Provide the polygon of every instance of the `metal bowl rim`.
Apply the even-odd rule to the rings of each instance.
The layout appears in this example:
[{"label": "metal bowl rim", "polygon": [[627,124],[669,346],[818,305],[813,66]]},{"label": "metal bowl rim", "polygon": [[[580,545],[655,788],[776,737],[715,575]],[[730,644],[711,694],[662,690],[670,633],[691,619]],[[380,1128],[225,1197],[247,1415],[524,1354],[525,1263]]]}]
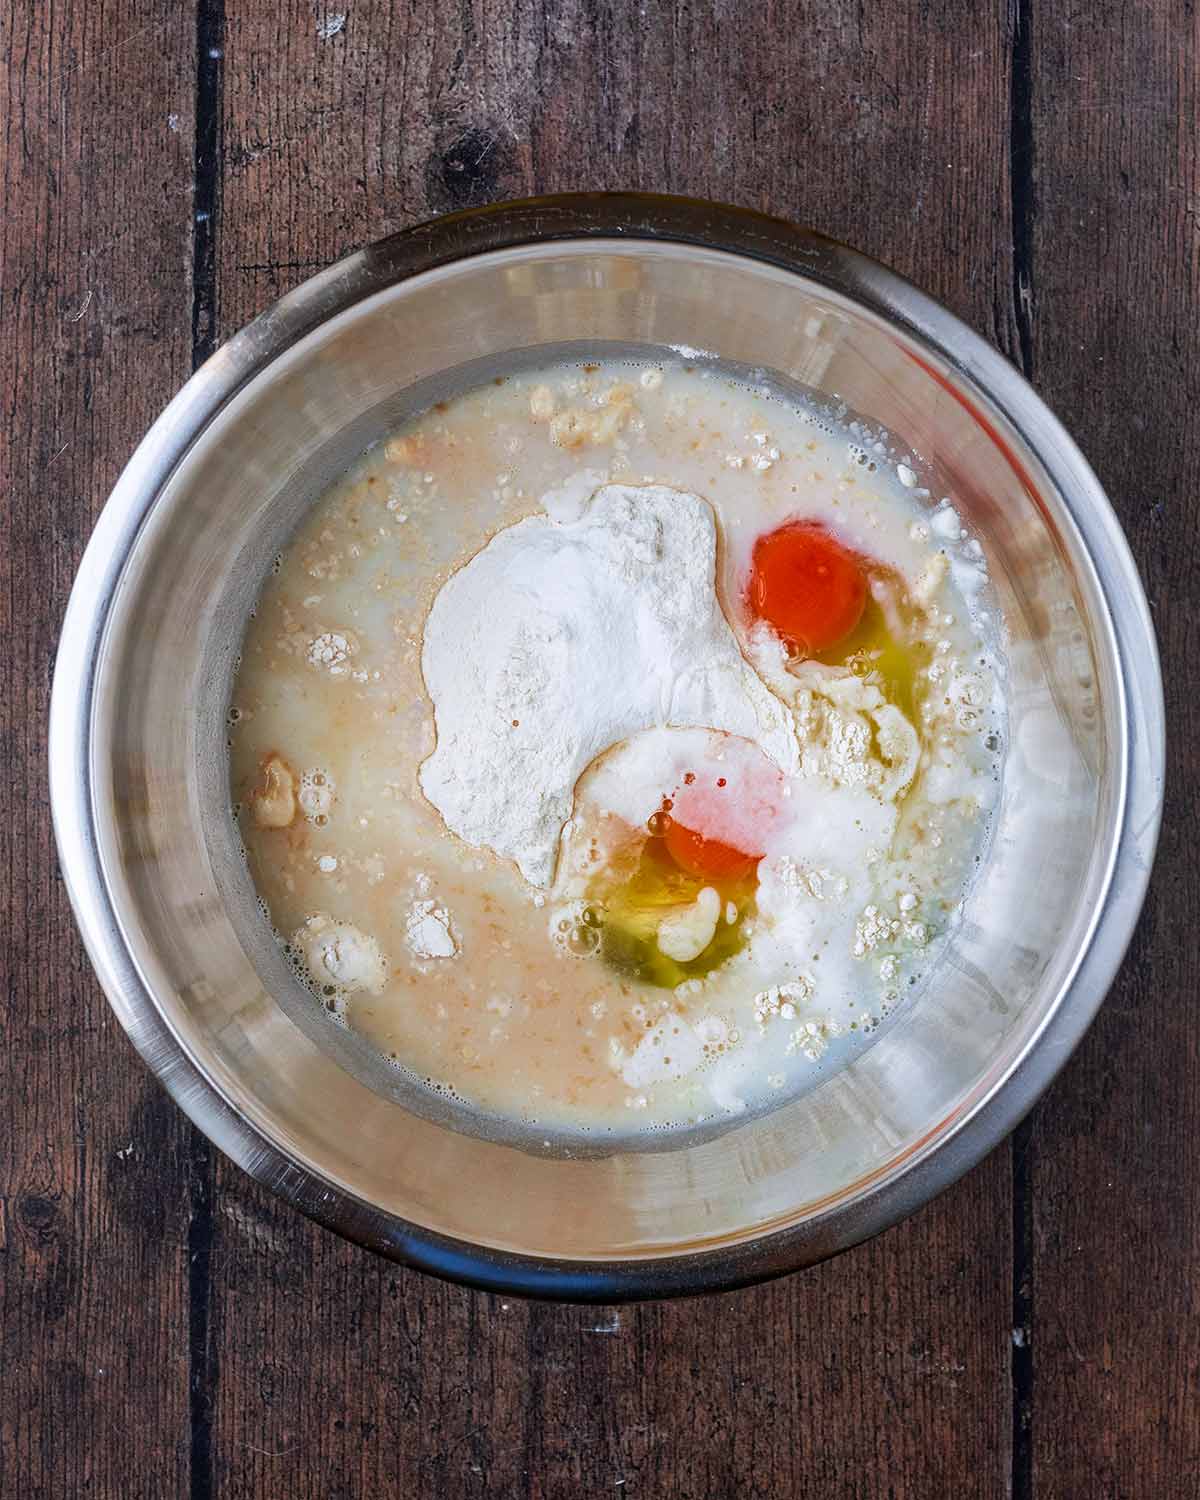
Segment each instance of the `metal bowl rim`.
[{"label": "metal bowl rim", "polygon": [[[61,866],[81,933],[111,1006],[143,1058],[196,1126],[252,1176],[315,1220],[390,1258],[488,1291],[602,1303],[734,1288],[799,1268],[856,1244],[905,1217],[968,1170],[1012,1130],[1056,1075],[1090,1024],[1123,957],[1143,902],[1160,823],[1165,752],[1162,688],[1155,637],[1139,576],[1113,509],[1081,452],[1026,381],[1002,356],[947,310],[885,266],[817,232],[737,207],[645,194],[574,194],[505,203],[416,225],[349,255],[287,294],[218,349],[172,400],[140,444],[116,484],[86,549],[65,615],[54,676],[49,747],[51,803]],[[453,1240],[388,1214],[303,1167],[231,1108],[184,1051],[131,960],[100,864],[91,790],[93,694],[109,605],[129,553],[164,484],[199,434],[244,386],[313,330],[375,293],[451,261],[517,246],[598,239],[666,241],[730,252],[795,272],[900,327],[935,351],[1006,418],[1041,462],[1064,502],[1100,583],[1123,701],[1117,772],[1119,816],[1108,880],[1073,976],[1008,1072],[948,1136],[868,1193],[804,1222],[736,1245],[656,1258],[587,1262],[534,1257]]]}]

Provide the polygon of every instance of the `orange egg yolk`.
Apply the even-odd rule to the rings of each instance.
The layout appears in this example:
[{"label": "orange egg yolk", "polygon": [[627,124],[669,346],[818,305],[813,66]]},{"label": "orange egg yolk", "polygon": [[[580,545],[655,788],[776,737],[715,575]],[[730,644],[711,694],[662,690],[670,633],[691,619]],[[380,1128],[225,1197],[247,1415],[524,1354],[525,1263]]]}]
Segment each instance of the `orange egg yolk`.
[{"label": "orange egg yolk", "polygon": [[769,623],[781,637],[809,656],[828,649],[852,634],[861,620],[868,596],[867,574],[859,558],[818,523],[797,520],[760,537],[754,545],[747,599],[753,614]]},{"label": "orange egg yolk", "polygon": [[684,873],[716,885],[736,885],[753,879],[764,852],[769,831],[780,813],[781,776],[764,758],[761,766],[750,764],[731,765],[725,775],[688,771],[664,802],[652,825],[662,838],[667,854]]},{"label": "orange egg yolk", "polygon": [[753,875],[762,854],[748,854],[728,844],[706,836],[676,821],[668,814],[665,820],[664,840],[667,850],[678,866],[687,873],[712,882],[739,882]]}]

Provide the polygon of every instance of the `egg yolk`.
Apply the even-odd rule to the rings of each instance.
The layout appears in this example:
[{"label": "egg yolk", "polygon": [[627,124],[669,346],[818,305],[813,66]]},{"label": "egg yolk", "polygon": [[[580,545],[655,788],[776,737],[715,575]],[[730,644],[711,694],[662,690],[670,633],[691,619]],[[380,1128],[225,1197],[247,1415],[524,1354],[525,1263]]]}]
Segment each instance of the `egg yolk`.
[{"label": "egg yolk", "polygon": [[747,879],[752,876],[762,855],[746,853],[728,844],[685,826],[668,815],[665,821],[664,840],[667,851],[680,868],[691,875],[716,882],[726,881],[735,882]]},{"label": "egg yolk", "polygon": [[[621,975],[661,988],[673,989],[686,980],[705,977],[745,946],[745,920],[754,916],[757,862],[724,845],[737,862],[736,868],[718,875],[708,868],[701,872],[682,863],[668,845],[673,827],[665,814],[654,820],[656,830],[643,842],[635,868],[618,884],[610,887],[601,878],[592,892],[601,915],[600,954]],[[694,903],[705,886],[717,890],[724,908],[711,940],[697,957],[682,961],[663,951],[658,941],[661,924],[666,917]],[[714,840],[705,840],[704,856],[711,859]]]},{"label": "egg yolk", "polygon": [[[648,821],[635,865],[614,884],[600,876],[589,891],[601,913],[601,955],[618,971],[658,987],[673,988],[685,980],[703,977],[745,946],[744,922],[754,914],[758,866],[766,833],[779,811],[776,796],[779,773],[765,761],[762,767],[723,767],[729,775],[687,772]],[[721,916],[709,942],[695,958],[680,960],[658,945],[663,919],[693,903],[707,886],[721,897]]]},{"label": "egg yolk", "polygon": [[754,545],[748,593],[749,608],[796,648],[809,655],[825,651],[850,635],[860,623],[868,597],[867,575],[858,557],[816,522],[801,521],[788,523],[760,537]]}]

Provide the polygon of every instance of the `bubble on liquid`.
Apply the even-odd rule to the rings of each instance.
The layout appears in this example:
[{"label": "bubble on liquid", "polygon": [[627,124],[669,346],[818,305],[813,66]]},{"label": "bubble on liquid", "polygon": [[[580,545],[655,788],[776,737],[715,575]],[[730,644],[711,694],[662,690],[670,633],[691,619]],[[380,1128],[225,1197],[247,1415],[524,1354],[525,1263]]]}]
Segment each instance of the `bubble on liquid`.
[{"label": "bubble on liquid", "polygon": [[603,907],[597,903],[576,899],[556,908],[551,914],[548,926],[551,940],[560,951],[574,957],[587,957],[596,954],[601,946],[604,917]]},{"label": "bubble on liquid", "polygon": [[460,1104],[466,1105],[470,1102],[456,1089],[449,1082],[426,1075],[418,1080],[425,1087],[434,1094]]},{"label": "bubble on liquid", "polygon": [[573,926],[567,938],[567,947],[572,954],[579,957],[588,956],[597,952],[600,946],[601,935],[595,928],[580,924]]},{"label": "bubble on liquid", "polygon": [[307,819],[316,826],[325,827],[337,793],[333,779],[326,769],[317,767],[307,769],[302,773],[298,798],[301,807]]}]

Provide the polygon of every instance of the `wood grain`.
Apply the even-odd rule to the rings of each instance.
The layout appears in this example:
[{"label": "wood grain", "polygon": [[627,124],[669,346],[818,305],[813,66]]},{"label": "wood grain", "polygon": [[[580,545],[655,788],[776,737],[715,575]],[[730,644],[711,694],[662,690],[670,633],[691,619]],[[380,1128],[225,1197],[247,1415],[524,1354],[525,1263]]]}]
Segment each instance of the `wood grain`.
[{"label": "wood grain", "polygon": [[90,525],[125,458],[189,368],[187,259],[190,234],[192,23],[170,3],[103,3],[9,8],[0,35],[0,322],[0,506],[0,638],[3,642],[0,777],[0,1491],[4,1496],[166,1496],[187,1490],[187,1195],[184,1123],[133,1054],[87,966],[54,859],[45,781],[46,721],[53,649],[66,596]]},{"label": "wood grain", "polygon": [[1200,906],[1200,765],[1197,703],[1200,452],[1200,162],[1196,129],[1200,100],[1200,22],[1189,4],[1127,8],[1107,3],[1091,8],[1084,32],[1066,7],[1036,7],[1034,18],[1035,176],[1032,321],[1035,379],[1090,457],[1120,514],[1147,586],[1164,662],[1169,732],[1168,802],[1151,896],[1125,969],[1076,1057],[1038,1115],[1030,1144],[1035,1213],[1033,1284],[1034,1458],[1048,1495],[1192,1497],[1200,1493],[1200,1350],[1196,1272],[1200,1249],[1196,1143],[1200,1136],[1200,1047],[1194,1013],[1197,972],[1194,926]]},{"label": "wood grain", "polygon": [[232,331],[283,289],[368,239],[441,211],[526,193],[621,187],[698,194],[791,215],[887,260],[995,338],[1007,341],[1011,275],[1006,172],[1009,38],[1005,0],[973,8],[929,7],[910,0],[883,13],[858,2],[742,5],[734,0],[647,6],[634,0],[469,0],[460,6],[405,0],[347,9],[344,27],[322,37],[306,0],[269,8],[253,0],[227,0],[223,194],[220,263],[223,329]]},{"label": "wood grain", "polygon": [[289,1216],[239,1174],[221,1173],[214,1283],[220,1373],[215,1432],[215,1492],[232,1496],[501,1495],[555,1497],[620,1491],[701,1500],[716,1496],[863,1495],[918,1497],[953,1494],[969,1474],[975,1495],[1006,1493],[1007,1275],[996,1246],[1008,1213],[1002,1161],[972,1176],[908,1224],[826,1267],[757,1290],[689,1302],[610,1309],[556,1307],[470,1293],[369,1259]]},{"label": "wood grain", "polygon": [[[1200,1492],[1197,1299],[1200,1049],[1187,1007],[1196,983],[1197,632],[1195,607],[1200,477],[1200,170],[1195,129],[1200,35],[1188,0],[1078,8],[1065,0],[989,0],[983,4],[590,0],[202,0],[72,3],[10,10],[0,34],[0,506],[0,638],[5,644],[0,731],[0,1495],[328,1500],[369,1495],[563,1497],[605,1492],[698,1500],[732,1497],[1191,1497]],[[1171,800],[1148,916],[1102,1018],[1011,1154],[1007,1146],[908,1223],[831,1264],[761,1289],[689,1303],[595,1310],[533,1305],[448,1287],[369,1257],[296,1217],[194,1137],[125,1043],[87,967],[54,865],[42,766],[52,644],[91,520],[133,445],[198,356],[307,274],[365,241],[435,212],[522,193],[623,185],[725,198],[807,221],[891,262],[1021,362],[1080,439],[1117,504],[1146,578],[1164,653],[1173,726]]]}]

